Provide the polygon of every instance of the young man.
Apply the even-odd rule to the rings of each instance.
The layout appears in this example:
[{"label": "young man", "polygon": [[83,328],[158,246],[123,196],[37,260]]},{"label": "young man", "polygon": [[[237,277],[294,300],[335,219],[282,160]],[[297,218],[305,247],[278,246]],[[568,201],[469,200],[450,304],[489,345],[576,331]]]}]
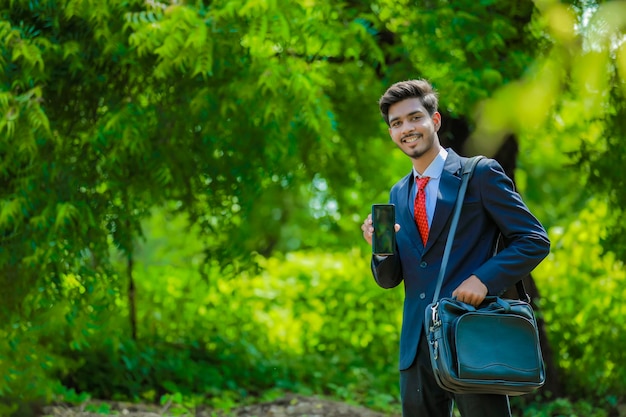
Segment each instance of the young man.
[{"label": "young man", "polygon": [[[392,288],[404,281],[405,295],[400,343],[400,390],[404,417],[450,417],[455,402],[463,417],[499,417],[510,416],[508,397],[500,395],[457,395],[441,389],[437,384],[432,373],[426,336],[423,327],[424,310],[432,301],[455,202],[461,182],[462,165],[466,160],[450,149],[441,148],[437,132],[441,125],[441,116],[437,110],[438,98],[431,85],[426,80],[410,80],[393,84],[380,99],[379,107],[393,141],[411,159],[413,170],[392,187],[389,202],[396,205],[396,249],[394,255],[385,257],[373,256],[372,270],[375,281],[383,288]],[[466,193],[440,297],[454,296],[461,301],[477,306],[489,295],[500,295],[536,267],[548,253],[550,244],[545,230],[528,209],[499,164],[494,159],[482,159],[477,166]],[[363,237],[371,246],[373,230],[370,214],[362,224]],[[494,256],[494,249],[500,234],[506,247]]]}]

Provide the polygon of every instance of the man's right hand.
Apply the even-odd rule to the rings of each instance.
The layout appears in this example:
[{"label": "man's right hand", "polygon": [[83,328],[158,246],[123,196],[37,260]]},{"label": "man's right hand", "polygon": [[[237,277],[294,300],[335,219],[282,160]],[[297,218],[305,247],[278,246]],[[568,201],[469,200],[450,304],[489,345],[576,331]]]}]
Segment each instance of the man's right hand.
[{"label": "man's right hand", "polygon": [[363,237],[370,246],[372,245],[372,239],[374,230],[373,225],[371,214],[368,214],[367,218],[364,221],[361,227],[361,228],[363,232]]}]

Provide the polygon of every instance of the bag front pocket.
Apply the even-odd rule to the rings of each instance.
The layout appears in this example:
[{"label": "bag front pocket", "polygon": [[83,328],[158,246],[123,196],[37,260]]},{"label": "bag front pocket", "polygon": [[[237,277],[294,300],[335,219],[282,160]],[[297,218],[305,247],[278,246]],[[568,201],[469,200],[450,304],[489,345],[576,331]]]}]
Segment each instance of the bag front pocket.
[{"label": "bag front pocket", "polygon": [[527,318],[521,316],[490,313],[469,312],[459,317],[455,324],[454,335],[454,343],[458,360],[457,368],[459,377],[463,379],[502,380],[525,382],[540,382],[542,373],[543,363],[538,347],[539,340],[532,322]]}]

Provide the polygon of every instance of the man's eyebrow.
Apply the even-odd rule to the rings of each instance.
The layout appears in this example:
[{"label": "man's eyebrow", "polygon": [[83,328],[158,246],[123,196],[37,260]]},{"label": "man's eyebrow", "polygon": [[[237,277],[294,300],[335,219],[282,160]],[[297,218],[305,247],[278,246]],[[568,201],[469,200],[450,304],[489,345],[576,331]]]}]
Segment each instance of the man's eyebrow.
[{"label": "man's eyebrow", "polygon": [[[420,110],[416,110],[416,111],[411,112],[406,115],[408,117],[419,114],[423,114],[424,113]],[[395,121],[399,119],[402,116],[398,116],[390,119],[389,122],[390,124]]]}]

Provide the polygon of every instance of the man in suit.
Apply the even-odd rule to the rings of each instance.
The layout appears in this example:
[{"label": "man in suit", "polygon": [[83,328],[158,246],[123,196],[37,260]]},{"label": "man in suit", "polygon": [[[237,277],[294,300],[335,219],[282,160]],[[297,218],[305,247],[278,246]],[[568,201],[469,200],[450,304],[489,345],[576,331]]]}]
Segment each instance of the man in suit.
[{"label": "man in suit", "polygon": [[[459,395],[440,389],[432,373],[426,336],[423,327],[424,312],[433,297],[455,202],[461,182],[462,167],[466,159],[447,149],[441,147],[437,133],[441,125],[441,116],[437,110],[438,98],[431,85],[426,80],[411,80],[395,83],[380,98],[379,107],[393,141],[411,159],[413,170],[392,187],[389,202],[396,205],[396,249],[393,256],[372,256],[373,277],[382,288],[392,288],[404,281],[405,295],[400,343],[400,389],[404,417],[451,417],[454,403],[464,417],[497,417],[510,416],[508,397],[502,395],[470,394]],[[467,189],[440,297],[454,296],[461,301],[477,306],[489,295],[500,295],[538,265],[548,253],[550,243],[544,228],[530,212],[499,164],[494,159],[483,159],[478,164]],[[373,230],[371,215],[362,224],[363,238],[371,245]],[[506,247],[493,256],[499,235]]]}]

